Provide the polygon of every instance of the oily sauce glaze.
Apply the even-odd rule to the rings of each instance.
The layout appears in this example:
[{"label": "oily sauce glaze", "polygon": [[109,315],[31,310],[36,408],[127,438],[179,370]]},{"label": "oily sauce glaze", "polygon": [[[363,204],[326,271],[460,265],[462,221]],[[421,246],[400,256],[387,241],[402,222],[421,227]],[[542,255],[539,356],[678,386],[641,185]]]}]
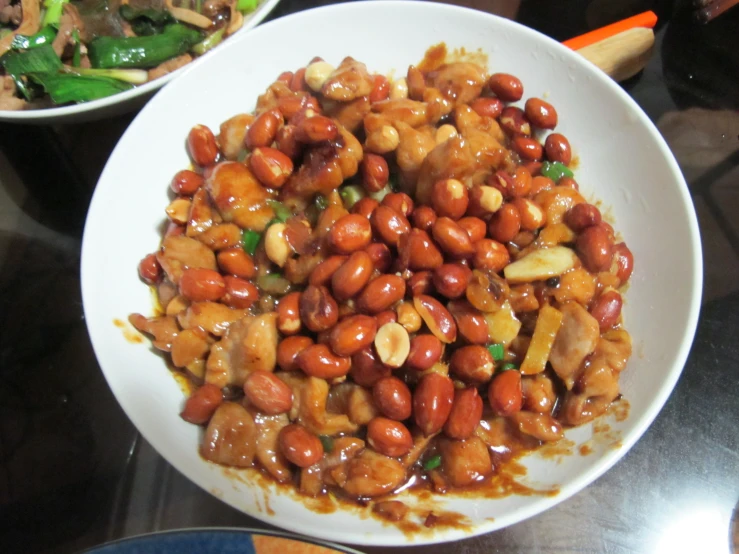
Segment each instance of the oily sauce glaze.
[{"label": "oily sauce glaze", "polygon": [[411,65],[405,78],[391,81],[350,57],[335,68],[318,57],[296,72],[286,71],[258,98],[256,112],[238,114],[221,124],[218,135],[201,124],[191,129],[187,144],[194,165],[177,173],[170,184],[175,196],[166,211],[170,221],[159,250],[145,257],[139,265],[140,278],[156,288],[163,313],[150,319],[136,313],[129,317],[194,385],[181,417],[205,428],[200,455],[244,478],[259,472],[299,495],[316,511],[329,512],[350,503],[412,532],[424,527],[468,526],[465,517],[426,507],[427,514],[398,500],[409,489],[427,503],[440,494],[498,497],[514,494],[557,494],[529,489],[518,482],[525,470],[515,459],[548,443],[553,457],[573,447],[564,437],[564,428],[588,422],[603,414],[619,395],[619,376],[631,354],[631,340],[621,321],[622,289],[633,271],[633,257],[595,206],[585,201],[571,171],[572,150],[566,137],[556,132],[557,110],[539,97],[523,100],[524,86],[515,76],[488,72],[478,63],[448,60],[445,45],[436,45],[418,68]]}]

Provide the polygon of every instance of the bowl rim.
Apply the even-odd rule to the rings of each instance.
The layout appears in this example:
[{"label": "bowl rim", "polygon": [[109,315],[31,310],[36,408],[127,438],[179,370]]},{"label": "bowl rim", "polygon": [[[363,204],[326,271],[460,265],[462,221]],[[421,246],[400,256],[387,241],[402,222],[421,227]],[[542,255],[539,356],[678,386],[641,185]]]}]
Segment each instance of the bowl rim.
[{"label": "bowl rim", "polygon": [[[221,44],[182,67],[161,77],[130,89],[110,96],[86,102],[64,106],[43,109],[21,110],[0,110],[0,123],[51,124],[64,120],[68,121],[77,116],[86,116],[90,118],[94,112],[139,99],[143,99],[146,95],[157,91],[189,69],[191,65],[201,59],[210,57],[212,53],[219,50]],[[226,41],[233,39],[254,28],[271,13],[273,9],[280,0],[265,0],[245,20],[243,26],[231,36]]]},{"label": "bowl rim", "polygon": [[[518,523],[541,513],[566,500],[592,483],[615,465],[645,433],[663,407],[675,386],[684,368],[696,331],[702,296],[703,274],[702,249],[697,218],[688,187],[677,162],[664,139],[654,124],[631,96],[594,65],[555,40],[535,30],[494,14],[455,5],[409,0],[376,0],[372,2],[346,3],[324,6],[302,11],[268,22],[252,32],[251,38],[237,37],[221,50],[223,56],[241,40],[258,40],[259,36],[272,32],[272,26],[278,26],[311,13],[317,17],[326,12],[336,13],[391,9],[400,5],[427,15],[429,10],[436,10],[441,18],[446,14],[462,13],[479,18],[486,18],[503,29],[530,36],[536,36],[568,62],[580,66],[610,89],[646,129],[657,147],[657,151],[664,159],[689,218],[686,222],[693,251],[691,281],[694,285],[689,303],[688,315],[673,365],[658,390],[654,391],[652,400],[631,431],[621,439],[621,448],[608,450],[593,466],[561,485],[557,495],[550,497],[539,497],[536,502],[514,510],[515,516],[506,514],[492,521],[484,520],[475,521],[467,537],[480,535]],[[350,531],[334,529],[331,535],[322,535],[313,527],[292,520],[289,529],[294,532],[351,544],[382,546],[421,545],[447,542],[461,538],[452,531],[442,531],[429,536],[416,536],[410,541],[402,544],[384,535],[365,537]],[[85,313],[94,300],[89,295],[90,286],[85,284],[93,279],[95,266],[90,253],[91,243],[86,222],[82,245],[81,280]],[[186,469],[178,460],[166,460],[191,481],[210,493],[206,485],[199,482],[200,473]],[[150,103],[142,109],[123,136],[135,129],[137,121],[156,107]],[[97,331],[87,326],[96,356],[103,340],[97,341]],[[267,515],[255,510],[250,516],[268,524],[279,525]],[[148,441],[147,434],[138,427],[135,413],[118,400],[125,412]],[[186,71],[198,71],[201,63],[208,63],[206,58],[190,64]],[[89,214],[102,196],[97,188],[91,202]],[[245,514],[243,509],[225,498],[220,499]],[[100,181],[106,179],[109,161],[101,175]],[[117,145],[110,157],[116,154]],[[106,369],[101,366],[103,373],[107,375]]]}]

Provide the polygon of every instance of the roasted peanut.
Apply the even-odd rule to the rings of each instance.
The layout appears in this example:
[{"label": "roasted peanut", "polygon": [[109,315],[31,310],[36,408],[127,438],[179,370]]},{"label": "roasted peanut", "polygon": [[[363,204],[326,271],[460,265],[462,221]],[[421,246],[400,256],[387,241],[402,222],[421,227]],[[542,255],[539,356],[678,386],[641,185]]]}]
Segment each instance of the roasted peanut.
[{"label": "roasted peanut", "polygon": [[140,278],[148,284],[155,284],[161,277],[162,270],[155,254],[149,254],[142,259],[139,263],[138,270]]},{"label": "roasted peanut", "polygon": [[225,305],[235,309],[249,309],[259,298],[259,291],[255,285],[249,281],[233,276],[224,276],[225,292],[221,300]]},{"label": "roasted peanut", "polygon": [[547,159],[553,162],[559,162],[565,165],[570,165],[572,158],[572,153],[570,144],[568,140],[564,135],[557,133],[552,133],[545,139],[545,150]]},{"label": "roasted peanut", "polygon": [[285,71],[280,74],[276,80],[276,82],[280,82],[284,84],[289,87],[290,83],[291,83],[294,76],[293,72],[289,71]]},{"label": "roasted peanut", "polygon": [[413,414],[415,422],[424,434],[428,436],[440,431],[446,422],[451,412],[454,396],[454,386],[450,378],[437,373],[430,373],[423,376],[413,394]]},{"label": "roasted peanut", "polygon": [[391,419],[402,421],[407,419],[411,416],[412,410],[412,397],[411,392],[407,385],[401,380],[393,376],[389,376],[379,379],[374,385],[372,391],[373,398],[377,407],[383,415]]},{"label": "roasted peanut", "polygon": [[256,274],[256,268],[252,259],[240,246],[236,246],[222,250],[217,255],[217,260],[219,268],[224,272],[246,279],[252,279]]},{"label": "roasted peanut", "polygon": [[319,332],[333,327],[338,322],[338,305],[326,287],[309,285],[303,292],[300,299],[300,314],[302,322],[310,331]]},{"label": "roasted peanut", "polygon": [[332,350],[339,356],[350,356],[371,345],[375,338],[377,330],[377,324],[375,318],[364,315],[354,315],[346,318],[341,321],[331,330],[329,339]]},{"label": "roasted peanut", "polygon": [[373,212],[379,204],[378,201],[370,197],[364,197],[359,200],[352,206],[351,213],[359,215],[369,220]]},{"label": "roasted peanut", "polygon": [[435,336],[431,334],[419,334],[411,339],[409,355],[406,361],[406,366],[417,371],[425,371],[429,369],[438,362],[441,357],[443,348],[441,341]]},{"label": "roasted peanut", "polygon": [[522,160],[537,161],[541,160],[543,156],[543,147],[536,139],[519,135],[512,138],[511,145],[512,149],[520,156]]},{"label": "roasted peanut", "polygon": [[501,243],[491,239],[482,239],[475,244],[474,248],[475,252],[472,261],[473,268],[489,270],[498,273],[510,262],[510,255],[505,246]]},{"label": "roasted peanut", "polygon": [[495,367],[494,360],[490,352],[484,346],[476,345],[471,345],[459,348],[454,352],[450,360],[450,370],[460,379],[466,382],[477,384],[483,384],[490,380],[493,374]]},{"label": "roasted peanut", "polygon": [[405,296],[406,285],[404,280],[398,276],[390,274],[385,274],[371,281],[365,288],[359,296],[357,300],[357,305],[359,310],[372,314],[377,314],[391,307]]},{"label": "roasted peanut", "polygon": [[303,150],[303,145],[299,143],[296,137],[296,126],[290,124],[280,127],[276,133],[274,141],[277,149],[292,160],[298,160]]},{"label": "roasted peanut", "polygon": [[433,207],[439,217],[448,217],[455,220],[460,219],[466,212],[469,202],[469,193],[467,187],[462,183],[455,179],[447,179],[436,182],[433,187],[431,199]]},{"label": "roasted peanut", "polygon": [[497,415],[506,417],[520,411],[523,403],[521,375],[519,371],[515,370],[508,370],[500,373],[494,377],[489,386],[488,391],[488,399],[493,412]]},{"label": "roasted peanut", "polygon": [[358,384],[364,387],[372,387],[381,379],[391,374],[392,368],[383,364],[379,359],[373,347],[368,347],[351,356],[351,378]]},{"label": "roasted peanut", "polygon": [[269,188],[281,188],[293,172],[293,161],[285,154],[277,149],[269,147],[255,148],[249,158],[249,166],[252,172],[263,185]]},{"label": "roasted peanut", "polygon": [[250,124],[245,137],[245,145],[248,149],[253,150],[259,147],[266,147],[271,145],[275,138],[278,128],[283,122],[282,115],[278,110],[274,109],[262,113]]},{"label": "roasted peanut", "polygon": [[579,185],[576,180],[567,176],[563,176],[565,177],[561,177],[557,183],[557,187],[558,186],[569,188],[579,192]]},{"label": "roasted peanut", "polygon": [[486,344],[490,341],[488,324],[482,312],[475,308],[466,300],[461,299],[453,301],[448,304],[448,308],[455,320],[458,329],[458,333],[465,342],[472,344],[477,344],[482,345]]},{"label": "roasted peanut", "polygon": [[618,291],[610,289],[604,292],[594,300],[590,308],[590,313],[598,322],[601,331],[605,331],[616,325],[619,321],[623,302],[621,296]]},{"label": "roasted peanut", "polygon": [[530,136],[531,134],[531,125],[525,114],[520,108],[513,106],[509,106],[503,109],[500,119],[500,126],[505,132],[511,136],[519,135]]},{"label": "roasted peanut", "polygon": [[185,421],[198,425],[202,425],[208,422],[218,407],[223,402],[223,397],[221,389],[215,385],[207,383],[200,387],[187,399],[183,410],[180,415]]},{"label": "roasted peanut", "polygon": [[386,310],[381,312],[375,316],[375,318],[377,325],[377,329],[388,323],[393,323],[398,321],[397,314],[394,310]]},{"label": "roasted peanut", "polygon": [[268,415],[275,415],[288,412],[291,409],[293,401],[293,394],[291,389],[287,384],[270,372],[258,370],[250,373],[247,377],[244,382],[243,388],[245,395],[249,402],[261,412]]},{"label": "roasted peanut", "polygon": [[190,300],[195,302],[208,301],[217,301],[226,293],[226,286],[223,277],[216,271],[203,268],[187,268],[182,274],[179,285],[181,294]]},{"label": "roasted peanut", "polygon": [[334,273],[339,269],[348,258],[347,256],[343,256],[335,255],[336,256],[331,256],[316,266],[311,273],[309,280],[309,284],[315,286],[324,286],[330,283]]},{"label": "roasted peanut", "polygon": [[381,454],[392,457],[399,457],[408,453],[413,446],[413,439],[407,428],[400,422],[381,417],[376,417],[370,421],[367,427],[367,442],[372,448]]},{"label": "roasted peanut", "polygon": [[312,144],[333,140],[338,136],[338,127],[332,119],[322,115],[313,115],[312,117],[308,117],[299,122],[296,126],[296,132],[295,136],[298,142]]},{"label": "roasted peanut", "polygon": [[280,299],[277,306],[277,329],[284,335],[292,335],[299,332],[302,325],[300,317],[300,302],[301,292],[291,292]]},{"label": "roasted peanut", "polygon": [[488,225],[488,232],[490,237],[501,243],[505,243],[514,239],[521,229],[521,217],[515,205],[508,203],[501,207],[501,209],[493,215]]},{"label": "roasted peanut", "polygon": [[307,375],[323,379],[331,379],[343,377],[348,374],[351,367],[351,358],[347,357],[338,356],[333,353],[327,344],[319,343],[310,346],[298,354],[296,361],[300,369]]},{"label": "roasted peanut", "polygon": [[452,138],[456,137],[458,133],[456,129],[453,125],[448,124],[444,124],[437,128],[435,135],[435,141],[436,145],[441,144]]},{"label": "roasted peanut", "polygon": [[550,178],[539,175],[532,178],[532,182],[531,189],[529,193],[532,198],[536,196],[540,192],[553,188],[555,184]]},{"label": "roasted peanut", "polygon": [[305,70],[305,81],[309,88],[315,92],[320,92],[324,84],[328,79],[334,70],[334,67],[330,64],[324,61],[315,61],[307,66]]},{"label": "roasted peanut", "polygon": [[369,256],[372,261],[373,266],[376,271],[380,273],[386,273],[390,268],[393,261],[393,257],[388,246],[383,243],[373,243],[366,247],[365,251]]},{"label": "roasted peanut", "polygon": [[173,178],[170,184],[170,187],[172,191],[179,195],[186,196],[193,196],[204,182],[204,178],[200,175],[190,170],[180,170]]},{"label": "roasted peanut", "polygon": [[384,154],[394,151],[398,146],[400,142],[400,138],[396,129],[390,125],[384,125],[379,129],[370,133],[367,137],[365,144],[365,149],[371,153]]},{"label": "roasted peanut", "polygon": [[322,444],[318,437],[299,424],[289,424],[280,431],[278,439],[280,450],[287,460],[301,468],[306,468],[315,464],[322,458],[324,453]]},{"label": "roasted peanut", "polygon": [[294,72],[293,77],[291,81],[289,86],[292,91],[295,92],[303,91],[308,89],[305,79],[306,68],[303,67]]},{"label": "roasted peanut", "polygon": [[390,90],[389,95],[390,99],[403,99],[408,98],[409,94],[409,90],[407,82],[405,78],[401,78],[393,81],[390,86]]},{"label": "roasted peanut", "polygon": [[364,251],[360,250],[353,253],[332,276],[332,289],[336,298],[341,301],[346,300],[353,297],[360,292],[369,281],[374,268],[371,257]]},{"label": "roasted peanut", "polygon": [[437,218],[436,212],[430,206],[417,206],[411,215],[411,220],[415,228],[417,228],[428,232]]},{"label": "roasted peanut", "polygon": [[516,77],[512,75],[504,73],[495,73],[488,79],[488,85],[491,91],[501,100],[505,102],[515,102],[521,99],[523,95],[523,86],[520,80]]},{"label": "roasted peanut", "polygon": [[581,203],[572,207],[565,215],[564,221],[574,232],[580,232],[589,227],[601,223],[602,217],[599,209],[594,205],[586,203]]},{"label": "roasted peanut", "polygon": [[410,348],[410,341],[408,333],[399,323],[387,323],[378,329],[374,341],[376,351],[381,362],[386,365],[393,368],[400,368],[406,360],[408,356]]},{"label": "roasted peanut", "polygon": [[410,225],[406,217],[394,209],[380,204],[373,212],[370,221],[374,230],[383,241],[389,245],[397,247],[401,236],[410,232]]},{"label": "roasted peanut", "polygon": [[407,282],[407,292],[410,297],[417,296],[423,294],[428,295],[433,294],[434,291],[431,271],[418,271],[413,274]]},{"label": "roasted peanut", "polygon": [[279,367],[286,371],[295,371],[299,369],[297,358],[302,351],[315,343],[310,337],[298,335],[287,337],[278,343],[277,352],[277,363]]},{"label": "roasted peanut", "polygon": [[374,83],[372,91],[370,94],[370,102],[373,103],[388,99],[390,88],[390,84],[386,77],[378,74],[374,76]]},{"label": "roasted peanut", "polygon": [[457,336],[457,329],[455,321],[447,309],[438,300],[426,295],[420,295],[413,298],[415,308],[431,332],[441,341],[445,343],[451,343],[455,341]]},{"label": "roasted peanut", "polygon": [[475,251],[469,236],[466,231],[453,220],[447,217],[439,217],[432,226],[432,233],[434,238],[442,250],[452,256],[459,258],[464,258],[472,256]]},{"label": "roasted peanut", "polygon": [[593,272],[606,271],[611,265],[613,254],[613,244],[608,232],[603,223],[586,228],[579,236],[576,241],[576,248],[585,266],[589,271]]},{"label": "roasted peanut", "polygon": [[412,65],[408,69],[406,80],[408,88],[408,97],[414,100],[422,101],[426,90],[427,89],[424,75],[419,69]]},{"label": "roasted peanut", "polygon": [[477,217],[463,217],[457,221],[457,224],[465,230],[470,238],[470,240],[473,244],[479,240],[485,237],[487,229],[485,221]]},{"label": "roasted peanut", "polygon": [[285,236],[286,226],[284,223],[274,223],[267,228],[264,237],[264,245],[267,256],[271,261],[280,267],[284,267],[288,259],[292,253],[292,249]]},{"label": "roasted peanut", "polygon": [[389,171],[387,162],[384,157],[376,154],[369,153],[365,153],[364,157],[361,164],[362,181],[365,188],[369,193],[378,192],[383,189],[387,185],[389,178]]},{"label": "roasted peanut", "polygon": [[479,115],[483,117],[488,117],[496,119],[501,115],[504,105],[500,98],[486,97],[479,97],[470,102],[470,107]]},{"label": "roasted peanut", "polygon": [[459,390],[456,390],[450,414],[444,426],[444,433],[449,437],[456,440],[463,440],[469,438],[474,432],[481,419],[483,410],[483,401],[476,388],[471,387]]},{"label": "roasted peanut", "polygon": [[549,103],[537,98],[532,97],[527,100],[525,104],[525,113],[530,122],[536,127],[543,129],[552,129],[557,126],[558,119],[558,115],[554,107]]},{"label": "roasted peanut", "polygon": [[399,258],[404,266],[414,271],[432,269],[439,266],[443,263],[443,256],[434,242],[432,241],[427,232],[414,228],[409,233],[402,236],[399,243],[398,248]]},{"label": "roasted peanut", "polygon": [[628,281],[633,271],[634,262],[632,253],[625,243],[622,242],[615,245],[613,249],[613,266],[611,271],[615,273],[622,285]]},{"label": "roasted peanut", "polygon": [[453,264],[445,264],[437,268],[433,272],[433,283],[434,287],[439,293],[447,298],[452,299],[457,298],[464,295],[472,272],[466,267],[459,264]]},{"label": "roasted peanut", "polygon": [[193,161],[198,165],[202,167],[207,167],[213,165],[217,160],[219,153],[218,146],[213,132],[207,127],[203,125],[196,125],[190,130],[187,142],[188,150]]},{"label": "roasted peanut", "polygon": [[470,201],[467,213],[474,216],[483,217],[496,212],[501,206],[503,202],[503,196],[502,189],[493,186],[477,185],[470,190]]},{"label": "roasted peanut", "polygon": [[392,193],[385,195],[381,203],[381,204],[392,208],[407,218],[412,212],[414,208],[414,202],[406,193]]},{"label": "roasted peanut", "polygon": [[526,198],[516,198],[511,202],[517,209],[520,215],[521,229],[525,231],[536,231],[545,224],[545,214],[541,208],[534,202]]},{"label": "roasted peanut", "polygon": [[403,302],[399,303],[396,309],[397,315],[397,322],[409,333],[414,333],[418,331],[422,325],[422,319],[411,303],[404,300]]},{"label": "roasted peanut", "polygon": [[372,236],[372,232],[370,224],[367,218],[357,214],[348,214],[337,220],[329,231],[327,238],[329,246],[338,254],[350,254],[355,251],[363,249],[370,243]]}]

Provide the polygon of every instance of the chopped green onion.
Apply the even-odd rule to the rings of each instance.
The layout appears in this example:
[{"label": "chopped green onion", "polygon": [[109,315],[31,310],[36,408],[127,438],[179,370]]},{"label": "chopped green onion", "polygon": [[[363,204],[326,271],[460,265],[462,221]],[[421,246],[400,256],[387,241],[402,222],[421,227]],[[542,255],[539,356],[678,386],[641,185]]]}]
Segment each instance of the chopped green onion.
[{"label": "chopped green onion", "polygon": [[222,28],[211,34],[206,37],[205,39],[193,46],[192,51],[193,52],[198,55],[202,55],[206,52],[218,45],[223,39],[226,27],[222,27]]},{"label": "chopped green onion", "polygon": [[257,8],[258,0],[238,0],[236,5],[237,9],[243,13],[248,13],[253,11]]},{"label": "chopped green onion", "polygon": [[500,372],[511,370],[518,370],[519,368],[520,367],[516,364],[511,362],[507,362],[503,364],[502,364],[498,370]]},{"label": "chopped green onion", "polygon": [[261,235],[255,231],[251,230],[244,230],[242,236],[242,246],[245,252],[251,255],[254,255],[258,244],[261,238]]},{"label": "chopped green onion", "polygon": [[93,67],[107,69],[121,68],[125,69],[154,67],[168,60],[183,54],[202,39],[201,33],[181,24],[166,25],[162,33],[149,36],[123,37],[100,36],[92,40],[88,46],[88,56]]},{"label": "chopped green onion", "polygon": [[42,86],[55,104],[65,104],[71,102],[85,102],[107,97],[131,89],[132,85],[119,80],[107,77],[85,76],[72,73],[58,73],[46,72],[44,73],[30,73],[26,76],[34,82]]},{"label": "chopped green onion", "polygon": [[195,11],[198,13],[202,13],[202,0],[195,0]]},{"label": "chopped green onion", "polygon": [[504,359],[505,353],[505,349],[504,345],[500,343],[496,343],[488,346],[488,349],[492,356],[495,361],[500,361]]},{"label": "chopped green onion", "polygon": [[287,294],[290,290],[291,283],[279,273],[271,273],[269,274],[263,275],[257,278],[257,286],[264,292],[274,295],[282,295]]},{"label": "chopped green onion", "polygon": [[319,435],[319,438],[323,447],[324,453],[332,453],[334,446],[334,441],[332,437],[325,435]]},{"label": "chopped green onion", "polygon": [[289,219],[293,215],[289,209],[285,205],[278,201],[272,200],[268,200],[267,202],[269,206],[273,209],[275,213],[276,219],[283,223]]},{"label": "chopped green onion", "polygon": [[320,210],[325,210],[328,206],[328,201],[326,197],[322,195],[318,194],[320,195],[316,195],[314,202],[316,207]]},{"label": "chopped green onion", "polygon": [[69,68],[64,69],[69,73],[88,76],[99,77],[106,77],[122,81],[133,84],[142,84],[147,82],[148,78],[147,72],[143,70],[133,69],[108,69],[86,68],[77,67]]},{"label": "chopped green onion", "polygon": [[391,190],[393,192],[397,192],[400,190],[398,181],[396,177],[392,175],[391,175],[388,181],[387,185]]},{"label": "chopped green onion", "polygon": [[574,177],[574,173],[566,166],[560,162],[547,162],[549,161],[543,163],[540,171],[542,175],[549,178],[556,183],[563,177]]},{"label": "chopped green onion", "polygon": [[70,0],[45,0],[44,5],[47,8],[43,19],[42,26],[50,26],[48,25],[58,26],[60,22],[64,3],[65,5]]},{"label": "chopped green onion", "polygon": [[251,152],[247,149],[241,149],[237,157],[237,161],[241,163],[245,162],[246,158],[250,153]]},{"label": "chopped green onion", "polygon": [[369,197],[380,202],[384,199],[385,196],[394,192],[389,183],[384,188],[376,192],[370,193]]},{"label": "chopped green onion", "polygon": [[358,201],[365,197],[366,194],[364,188],[358,185],[348,185],[340,189],[340,196],[341,196],[345,206],[347,209],[351,209]]},{"label": "chopped green onion", "polygon": [[9,52],[2,57],[2,64],[8,75],[17,76],[33,73],[55,72],[62,69],[62,63],[50,45],[43,45],[36,48],[20,52]]},{"label": "chopped green onion", "polygon": [[436,455],[426,460],[423,464],[423,468],[426,470],[432,470],[438,468],[441,464],[441,455]]},{"label": "chopped green onion", "polygon": [[53,27],[49,25],[32,35],[16,35],[13,40],[10,47],[15,50],[25,50],[52,43],[57,34],[57,30]]},{"label": "chopped green onion", "polygon": [[81,64],[81,43],[78,30],[74,28],[72,35],[75,42],[74,47],[72,63],[72,67],[79,68]]}]

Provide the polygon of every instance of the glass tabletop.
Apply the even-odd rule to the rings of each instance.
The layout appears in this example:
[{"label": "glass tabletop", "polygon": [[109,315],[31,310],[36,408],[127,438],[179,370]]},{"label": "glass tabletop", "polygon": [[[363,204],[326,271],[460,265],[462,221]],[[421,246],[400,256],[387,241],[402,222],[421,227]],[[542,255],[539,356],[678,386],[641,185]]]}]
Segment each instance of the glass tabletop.
[{"label": "glass tabletop", "polygon": [[[453,3],[503,15],[561,40],[650,9],[657,13],[656,48],[645,70],[622,84],[659,128],[675,155],[688,182],[699,219],[705,263],[703,308],[693,349],[677,387],[653,425],[621,462],[585,490],[539,516],[497,532],[445,545],[403,549],[406,553],[561,552],[727,553],[739,551],[739,345],[739,15],[739,7],[704,25],[692,17],[692,1],[650,0],[458,0]],[[204,526],[265,528],[264,524],[229,507],[183,478],[138,435],[107,387],[89,343],[80,298],[79,265],[82,230],[89,200],[105,161],[135,113],[99,122],[51,127],[0,124],[0,552],[73,552],[113,539],[160,530]],[[270,19],[331,2],[282,0]],[[367,553],[393,550],[364,547]]]}]

